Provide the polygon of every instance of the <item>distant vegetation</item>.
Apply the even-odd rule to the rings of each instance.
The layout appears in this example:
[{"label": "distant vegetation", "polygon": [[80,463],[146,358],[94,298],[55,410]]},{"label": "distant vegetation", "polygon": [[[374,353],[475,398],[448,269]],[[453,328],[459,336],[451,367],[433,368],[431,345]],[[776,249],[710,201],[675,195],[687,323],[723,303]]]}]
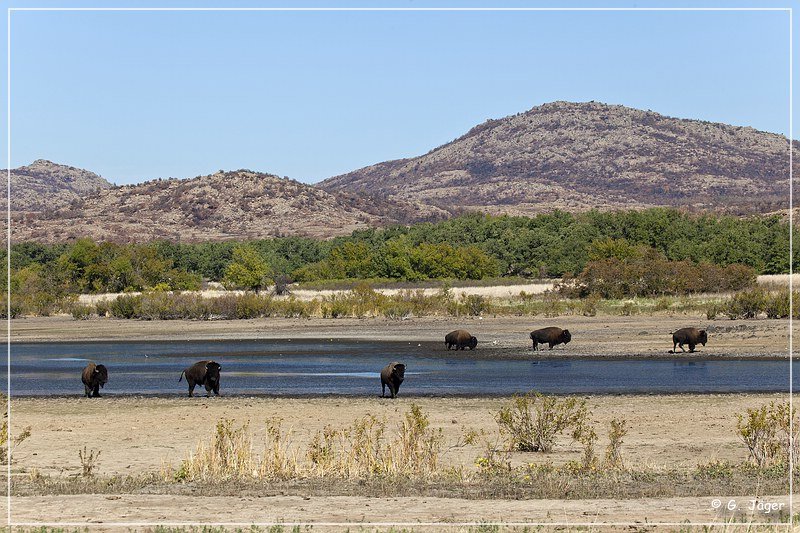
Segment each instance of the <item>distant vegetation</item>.
[{"label": "distant vegetation", "polygon": [[[567,277],[562,290],[574,297],[597,295],[607,298],[671,295],[737,290],[751,285],[756,275],[788,273],[788,224],[776,216],[744,219],[727,216],[691,216],[672,209],[660,208],[641,211],[571,214],[559,211],[534,217],[467,215],[441,222],[353,232],[351,236],[327,240],[293,237],[241,242],[228,241],[188,244],[159,241],[136,244],[120,244],[83,239],[64,244],[14,243],[11,250],[12,291],[18,298],[15,304],[29,312],[46,309],[69,295],[105,292],[191,290],[200,288],[204,280],[221,282],[225,287],[257,291],[273,285],[275,281],[317,283],[328,280],[478,280],[497,277]],[[800,267],[800,254],[794,255],[795,268]],[[0,276],[3,291],[7,276]]]}]

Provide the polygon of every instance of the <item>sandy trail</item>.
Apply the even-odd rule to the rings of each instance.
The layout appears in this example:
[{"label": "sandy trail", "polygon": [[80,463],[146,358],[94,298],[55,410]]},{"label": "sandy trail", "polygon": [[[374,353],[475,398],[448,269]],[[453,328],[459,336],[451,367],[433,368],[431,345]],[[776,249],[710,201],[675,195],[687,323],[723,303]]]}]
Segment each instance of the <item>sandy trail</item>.
[{"label": "sandy trail", "polygon": [[[583,524],[598,526],[611,523],[650,524],[656,522],[678,524],[689,520],[696,523],[727,523],[734,517],[738,523],[774,523],[779,519],[775,513],[766,514],[749,510],[751,497],[744,495],[726,497],[726,502],[734,499],[744,508],[733,513],[712,509],[712,497],[693,498],[648,498],[621,501],[609,499],[589,500],[473,500],[427,497],[376,498],[345,496],[324,497],[292,496],[257,497],[217,497],[137,495],[79,495],[81,496],[15,497],[12,502],[13,519],[14,523],[30,523],[53,522],[80,525],[92,524],[94,529],[100,524],[149,522],[154,524],[176,522],[248,525],[281,522],[314,524],[315,531],[326,525],[335,530],[344,526],[362,523],[377,523],[380,530],[387,530],[393,524],[419,531],[442,530],[431,523],[446,525],[487,522],[508,523]],[[775,495],[761,498],[788,508],[788,497]]]}]

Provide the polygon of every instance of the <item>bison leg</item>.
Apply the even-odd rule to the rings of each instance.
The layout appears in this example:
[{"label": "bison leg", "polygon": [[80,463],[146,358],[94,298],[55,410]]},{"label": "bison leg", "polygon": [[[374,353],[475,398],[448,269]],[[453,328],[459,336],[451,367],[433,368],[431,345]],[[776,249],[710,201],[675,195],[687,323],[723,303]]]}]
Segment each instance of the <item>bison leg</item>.
[{"label": "bison leg", "polygon": [[393,399],[395,399],[397,391],[396,392],[395,386],[390,383],[389,386],[392,400]]},{"label": "bison leg", "polygon": [[695,346],[697,345],[689,343],[689,352],[691,353],[695,351]]},{"label": "bison leg", "polygon": [[213,390],[213,386],[207,383],[203,385],[204,386],[207,392],[206,396],[210,398],[211,392]]},{"label": "bison leg", "polygon": [[385,382],[382,381],[382,394],[381,396],[382,398],[385,397],[385,390],[386,386]]},{"label": "bison leg", "polygon": [[194,381],[187,378],[188,387],[189,393],[189,397],[193,397],[193,392],[195,387],[195,383]]},{"label": "bison leg", "polygon": [[554,346],[554,344],[552,343],[548,343],[549,345],[549,350],[552,350]]},{"label": "bison leg", "polygon": [[536,340],[532,341],[533,351],[538,351],[538,344]]},{"label": "bison leg", "polygon": [[84,385],[85,389],[85,394],[87,398],[90,398],[91,396],[91,389],[88,385]]},{"label": "bison leg", "polygon": [[682,351],[683,352],[685,352],[686,351],[683,346],[683,343],[679,343],[678,346]]},{"label": "bison leg", "polygon": [[99,392],[99,383],[97,384],[95,384],[93,388],[92,395],[93,397],[98,398],[101,396]]}]

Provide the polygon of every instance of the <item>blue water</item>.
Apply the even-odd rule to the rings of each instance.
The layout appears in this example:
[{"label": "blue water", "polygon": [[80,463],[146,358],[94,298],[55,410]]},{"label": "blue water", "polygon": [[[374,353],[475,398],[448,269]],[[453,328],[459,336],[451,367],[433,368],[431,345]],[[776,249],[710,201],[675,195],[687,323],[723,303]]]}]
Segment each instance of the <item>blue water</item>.
[{"label": "blue water", "polygon": [[[187,394],[186,382],[178,382],[181,371],[198,360],[213,359],[222,365],[221,394],[314,395],[338,394],[355,395],[379,395],[381,391],[379,373],[386,364],[394,360],[407,363],[406,379],[401,388],[401,395],[505,395],[533,390],[550,393],[620,393],[759,392],[789,391],[789,361],[751,360],[621,359],[611,360],[572,359],[568,360],[506,359],[478,360],[448,352],[438,343],[414,344],[405,343],[325,340],[249,340],[245,341],[121,342],[82,343],[36,343],[12,345],[11,394],[16,395],[60,395],[83,394],[80,372],[89,360],[105,364],[109,371],[109,382],[101,392],[109,395],[130,394]],[[794,366],[794,389],[798,387],[800,367]]]}]

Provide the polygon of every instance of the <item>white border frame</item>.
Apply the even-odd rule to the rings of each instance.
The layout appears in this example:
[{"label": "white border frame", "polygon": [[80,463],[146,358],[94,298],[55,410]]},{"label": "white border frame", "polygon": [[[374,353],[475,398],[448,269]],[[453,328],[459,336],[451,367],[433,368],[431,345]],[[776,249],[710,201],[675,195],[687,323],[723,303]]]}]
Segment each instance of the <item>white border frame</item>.
[{"label": "white border frame", "polygon": [[[789,259],[789,299],[790,305],[789,324],[789,393],[790,413],[793,408],[793,272],[793,116],[793,79],[793,7],[537,7],[281,7],[32,7],[8,7],[7,12],[7,208],[7,374],[8,450],[7,481],[7,527],[91,527],[94,522],[12,522],[11,474],[12,452],[10,444],[12,433],[11,388],[11,149],[11,14],[15,11],[117,11],[121,12],[166,11],[230,11],[234,12],[257,11],[320,11],[433,12],[456,11],[463,12],[570,11],[676,12],[691,11],[775,11],[788,13],[789,17]],[[156,526],[177,527],[203,526],[224,527],[316,526],[323,527],[347,526],[352,527],[414,527],[463,527],[493,525],[514,527],[535,526],[572,527],[623,526],[741,527],[762,526],[778,527],[785,526],[790,532],[793,525],[793,461],[790,453],[789,464],[789,522],[746,523],[714,522],[697,523],[685,522],[466,522],[459,523],[419,522],[231,522],[196,523],[190,522],[102,522],[102,527],[152,527]],[[793,417],[790,417],[790,447],[793,443]]]}]

